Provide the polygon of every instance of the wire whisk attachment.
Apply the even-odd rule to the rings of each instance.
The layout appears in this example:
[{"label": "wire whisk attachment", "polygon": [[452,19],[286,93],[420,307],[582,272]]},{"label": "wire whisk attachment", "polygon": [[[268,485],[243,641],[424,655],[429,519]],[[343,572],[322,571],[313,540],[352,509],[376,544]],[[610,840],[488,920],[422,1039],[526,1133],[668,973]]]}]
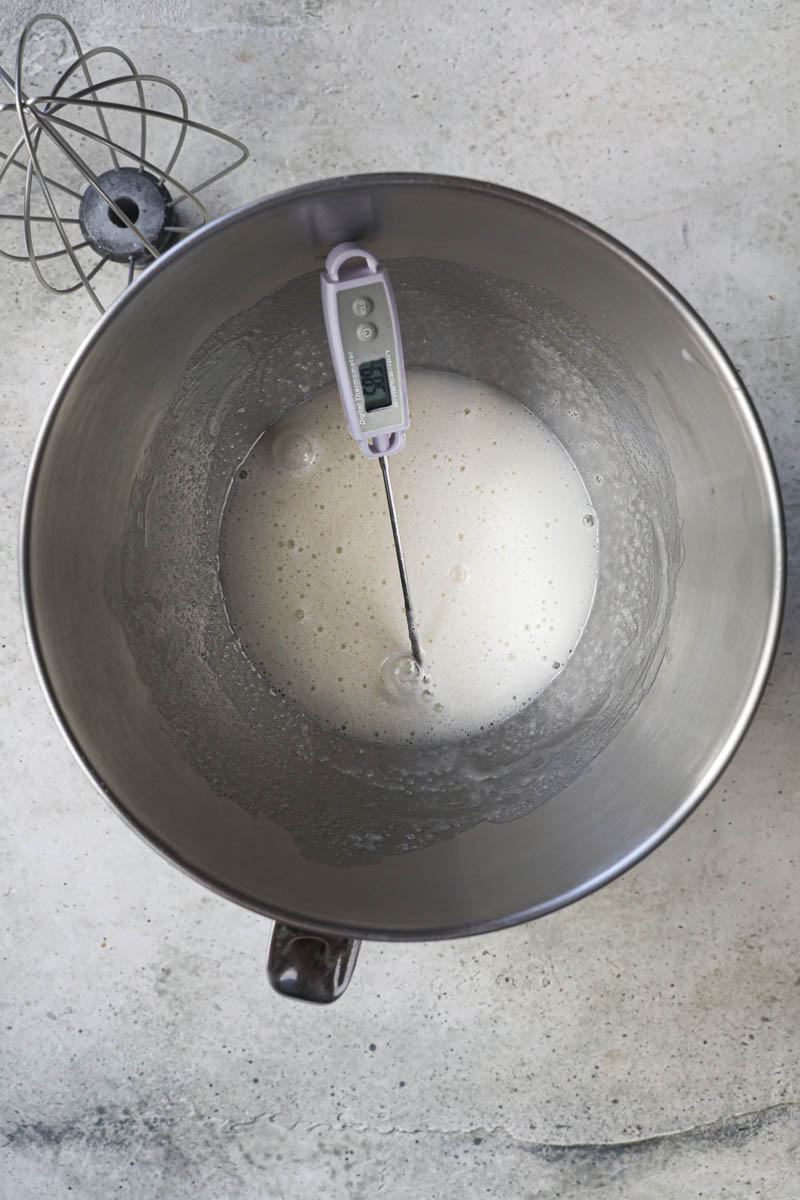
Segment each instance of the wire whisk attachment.
[{"label": "wire whisk attachment", "polygon": [[[127,53],[106,45],[84,52],[71,25],[60,15],[40,14],[27,21],[19,41],[13,78],[0,65],[0,96],[5,85],[12,97],[0,106],[0,112],[17,115],[18,139],[7,151],[0,150],[0,256],[29,263],[40,283],[52,293],[67,294],[84,287],[101,313],[106,307],[98,291],[100,273],[108,263],[126,263],[128,283],[136,270],[149,264],[182,235],[210,219],[198,194],[239,167],[249,155],[239,139],[190,118],[183,90],[163,76],[140,73]],[[44,41],[62,69],[53,87],[41,94],[32,81],[41,73],[41,55],[29,52],[35,41]],[[174,173],[191,134],[192,156],[208,174],[191,188]],[[234,154],[232,160],[218,168],[219,150],[224,147]],[[117,278],[115,292],[126,281]]]}]

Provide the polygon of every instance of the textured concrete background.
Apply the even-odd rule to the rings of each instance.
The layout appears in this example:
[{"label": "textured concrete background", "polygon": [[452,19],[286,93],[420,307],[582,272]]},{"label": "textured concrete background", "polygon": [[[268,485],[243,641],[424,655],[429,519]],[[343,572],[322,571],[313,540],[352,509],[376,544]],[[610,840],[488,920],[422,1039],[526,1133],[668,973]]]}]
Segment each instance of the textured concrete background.
[{"label": "textured concrete background", "polygon": [[[490,937],[450,944],[366,946],[347,998],[326,1012],[281,1002],[266,989],[263,965],[268,923],[205,892],[137,840],[95,795],[60,739],[37,687],[23,638],[15,582],[16,523],[26,464],[41,417],[67,360],[95,316],[86,299],[58,300],[41,293],[25,268],[0,264],[0,373],[3,409],[0,745],[4,759],[0,865],[3,970],[0,1081],[0,1195],[5,1200],[129,1197],[270,1200],[296,1193],[324,1197],[580,1197],[601,1189],[608,1198],[795,1200],[800,1166],[800,918],[797,703],[799,642],[796,574],[777,660],[764,703],[732,767],[694,817],[646,862],[600,893],[543,921]],[[214,213],[292,183],[349,171],[419,169],[466,174],[520,187],[575,210],[627,242],[675,283],[716,330],[751,388],[776,453],[796,556],[800,409],[797,84],[800,10],[792,3],[583,3],[351,0],[92,3],[59,4],[89,46],[108,40],[132,52],[141,70],[161,70],[186,87],[194,115],[247,138],[253,159],[211,195]],[[8,0],[0,13],[0,61],[11,68],[16,35],[33,7]],[[346,74],[358,47],[374,67],[381,91]]]}]

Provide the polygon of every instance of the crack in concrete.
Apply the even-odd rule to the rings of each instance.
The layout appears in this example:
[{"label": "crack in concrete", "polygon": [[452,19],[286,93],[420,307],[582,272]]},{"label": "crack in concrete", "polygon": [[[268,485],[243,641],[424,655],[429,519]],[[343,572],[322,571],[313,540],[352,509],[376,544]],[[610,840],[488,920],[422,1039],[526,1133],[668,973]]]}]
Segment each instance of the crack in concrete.
[{"label": "crack in concrete", "polygon": [[342,1124],[335,1125],[329,1122],[312,1122],[308,1123],[301,1119],[287,1124],[279,1121],[274,1113],[266,1110],[248,1119],[232,1122],[225,1126],[223,1133],[230,1134],[239,1129],[250,1127],[266,1117],[270,1124],[275,1124],[277,1128],[290,1133],[302,1126],[309,1133],[321,1128],[348,1128],[357,1129],[356,1125],[346,1126]]},{"label": "crack in concrete", "polygon": [[164,1157],[176,1168],[187,1166],[182,1144],[193,1123],[215,1127],[212,1140],[219,1138],[235,1141],[243,1130],[254,1127],[266,1120],[282,1135],[299,1130],[305,1135],[315,1132],[425,1138],[449,1138],[472,1142],[475,1146],[504,1139],[510,1148],[552,1164],[593,1162],[597,1166],[619,1160],[626,1163],[662,1150],[668,1153],[699,1148],[705,1151],[726,1147],[741,1148],[764,1132],[788,1121],[800,1107],[800,1099],[793,1099],[688,1127],[633,1139],[604,1142],[559,1142],[537,1141],[520,1136],[502,1125],[454,1128],[426,1126],[374,1125],[344,1119],[317,1122],[300,1119],[284,1123],[279,1114],[267,1110],[227,1123],[195,1111],[185,1115],[146,1110],[134,1112],[99,1106],[76,1117],[53,1125],[43,1120],[22,1120],[0,1132],[0,1149],[16,1151],[37,1147],[59,1153],[62,1148],[75,1143],[122,1150],[144,1141],[158,1144]]},{"label": "crack in concrete", "polygon": [[477,1144],[501,1136],[525,1152],[555,1161],[562,1158],[603,1155],[616,1156],[646,1153],[663,1146],[682,1143],[713,1145],[747,1141],[758,1135],[766,1125],[784,1119],[795,1109],[800,1108],[800,1100],[790,1100],[701,1123],[684,1129],[672,1130],[635,1139],[605,1142],[539,1142],[521,1137],[501,1125],[491,1127],[477,1126],[469,1128],[440,1128],[425,1126],[412,1128],[396,1125],[385,1127],[347,1121],[306,1123],[300,1120],[287,1124],[279,1122],[275,1114],[259,1113],[246,1120],[233,1122],[225,1128],[225,1133],[231,1134],[239,1129],[252,1126],[265,1117],[284,1131],[293,1131],[302,1126],[309,1132],[321,1129],[347,1131],[384,1136],[430,1136],[468,1138]]}]

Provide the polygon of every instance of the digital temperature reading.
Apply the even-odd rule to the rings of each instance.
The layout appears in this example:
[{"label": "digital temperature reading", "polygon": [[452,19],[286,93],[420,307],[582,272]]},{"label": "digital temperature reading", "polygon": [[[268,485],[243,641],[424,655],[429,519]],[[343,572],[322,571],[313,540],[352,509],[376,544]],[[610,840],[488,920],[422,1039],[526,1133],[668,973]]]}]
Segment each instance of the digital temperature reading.
[{"label": "digital temperature reading", "polygon": [[389,385],[386,360],[382,358],[361,363],[359,367],[359,373],[363,396],[365,412],[369,413],[382,408],[390,407],[392,402]]}]

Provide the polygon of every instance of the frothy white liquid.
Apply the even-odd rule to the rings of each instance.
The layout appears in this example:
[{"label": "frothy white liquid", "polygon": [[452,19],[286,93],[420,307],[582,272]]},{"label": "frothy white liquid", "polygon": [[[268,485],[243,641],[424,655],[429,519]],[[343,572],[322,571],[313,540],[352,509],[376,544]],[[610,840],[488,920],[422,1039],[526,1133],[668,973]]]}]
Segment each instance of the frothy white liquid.
[{"label": "frothy white liquid", "polygon": [[440,372],[408,372],[411,425],[405,450],[388,459],[424,660],[424,678],[409,671],[409,649],[401,591],[379,465],[363,458],[346,431],[337,391],[322,393],[273,426],[257,443],[235,477],[223,519],[220,554],[222,586],[231,622],[248,656],[273,687],[298,702],[321,723],[354,735],[420,742],[467,735],[503,721],[541,692],[568,661],[589,615],[597,577],[598,535],[596,519],[578,471],[559,441],[521,405],[485,385]]}]

